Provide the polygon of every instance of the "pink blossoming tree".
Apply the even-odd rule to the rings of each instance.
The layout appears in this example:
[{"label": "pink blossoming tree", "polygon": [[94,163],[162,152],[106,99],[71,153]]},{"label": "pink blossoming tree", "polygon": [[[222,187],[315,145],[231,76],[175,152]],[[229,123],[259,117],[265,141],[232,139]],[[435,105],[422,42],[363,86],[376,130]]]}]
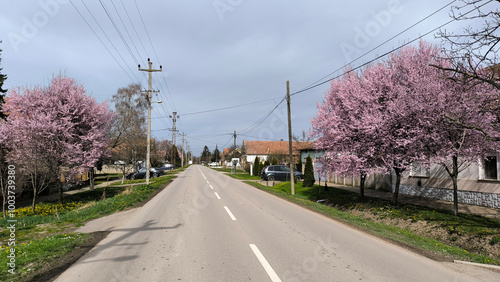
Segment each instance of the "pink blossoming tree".
[{"label": "pink blossoming tree", "polygon": [[488,151],[496,149],[497,145],[485,142],[478,130],[465,129],[450,122],[449,116],[473,125],[479,124],[494,129],[495,116],[484,109],[484,104],[491,99],[489,90],[476,85],[467,87],[453,83],[448,73],[429,65],[440,65],[446,67],[450,62],[442,58],[439,49],[421,41],[418,47],[407,47],[394,54],[387,60],[364,69],[360,75],[347,71],[343,78],[332,81],[331,89],[325,96],[325,100],[318,108],[318,116],[312,120],[313,128],[317,138],[317,147],[326,151],[322,159],[323,165],[341,173],[351,172],[362,176],[378,170],[394,171],[396,175],[393,203],[397,203],[401,176],[413,163],[439,163],[445,167],[453,181],[455,209],[457,211],[457,178],[460,170],[459,161],[464,165],[481,159]]},{"label": "pink blossoming tree", "polygon": [[97,103],[94,98],[87,95],[85,89],[71,78],[60,75],[53,79],[49,87],[18,88],[9,91],[3,110],[10,115],[7,120],[0,123],[0,141],[8,148],[7,159],[29,176],[31,185],[33,189],[33,202],[32,207],[34,212],[38,195],[52,183],[58,183],[60,201],[62,201],[62,184],[59,178],[62,172],[61,168],[66,167],[79,172],[88,171],[94,167],[99,158],[109,153],[107,146],[109,142],[108,135],[114,115],[109,109],[106,103]]}]

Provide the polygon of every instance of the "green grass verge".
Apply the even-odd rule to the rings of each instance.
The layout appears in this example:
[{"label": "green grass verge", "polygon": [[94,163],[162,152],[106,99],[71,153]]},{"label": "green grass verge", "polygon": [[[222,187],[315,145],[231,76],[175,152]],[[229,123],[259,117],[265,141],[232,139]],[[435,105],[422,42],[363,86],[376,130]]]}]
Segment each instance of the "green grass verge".
[{"label": "green grass verge", "polygon": [[[46,203],[40,204],[36,214],[32,213],[31,208],[19,209],[16,226],[16,243],[15,247],[16,261],[16,269],[15,274],[9,273],[7,263],[11,259],[6,256],[11,252],[8,242],[10,231],[4,228],[0,233],[0,240],[2,244],[0,248],[0,264],[4,266],[0,268],[0,281],[16,281],[32,273],[41,267],[68,253],[74,249],[85,244],[88,235],[84,234],[65,233],[66,228],[82,225],[89,220],[101,217],[137,205],[150,197],[156,191],[164,187],[176,177],[173,173],[169,175],[153,179],[150,185],[143,184],[125,187],[109,187],[97,188],[91,191],[85,191],[65,197],[63,203]],[[9,223],[4,219],[0,219],[0,226],[7,227]]]},{"label": "green grass verge", "polygon": [[[75,248],[84,244],[85,244],[88,234],[83,234],[68,233],[64,234],[59,234],[38,240],[30,241],[15,245],[15,267],[12,271],[10,264],[12,259],[7,256],[11,254],[9,247],[3,247],[0,251],[0,275],[0,281],[18,281],[50,263],[59,257],[69,253]],[[10,269],[13,273],[9,272]]]},{"label": "green grass verge", "polygon": [[223,172],[229,175],[234,178],[242,180],[260,180],[260,177],[251,175],[248,173],[242,170],[236,170],[236,173],[233,173],[233,170],[230,168],[211,168],[214,170],[221,172]]},{"label": "green grass verge", "polygon": [[[361,199],[357,193],[329,187],[329,191],[323,191],[323,187],[316,185],[310,188],[303,188],[301,182],[295,184],[295,196],[291,195],[290,182],[284,182],[273,187],[269,187],[250,181],[244,181],[248,184],[330,217],[341,221],[373,234],[405,244],[414,248],[421,249],[457,259],[481,263],[500,265],[500,260],[491,258],[485,255],[471,253],[466,250],[453,246],[446,245],[436,239],[419,236],[410,231],[394,226],[375,222],[352,214],[348,211],[355,208],[360,209],[366,208],[374,213],[383,212],[389,217],[405,219],[436,221],[446,227],[452,227],[462,233],[457,232],[458,236],[466,232],[476,234],[498,234],[500,230],[500,221],[473,215],[462,215],[455,217],[450,211],[434,210],[423,207],[408,205],[392,206],[386,201],[366,197]],[[329,205],[317,203],[317,199],[325,199]]]}]

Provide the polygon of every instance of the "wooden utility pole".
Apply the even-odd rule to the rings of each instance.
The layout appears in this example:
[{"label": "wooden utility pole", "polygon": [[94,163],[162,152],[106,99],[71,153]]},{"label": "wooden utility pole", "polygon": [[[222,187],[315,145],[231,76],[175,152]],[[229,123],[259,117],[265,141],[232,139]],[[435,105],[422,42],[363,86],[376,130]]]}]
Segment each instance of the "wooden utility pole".
[{"label": "wooden utility pole", "polygon": [[290,98],[290,93],[289,82],[288,80],[286,84],[287,88],[287,102],[288,122],[289,143],[289,157],[291,185],[291,194],[294,195],[295,193],[294,186],[295,176],[294,178],[293,157],[292,134],[291,121]]},{"label": "wooden utility pole", "polygon": [[[141,69],[140,64],[138,66],[139,71],[147,71],[149,74],[148,88],[147,92],[148,112],[147,137],[147,145],[146,168],[146,184],[149,185],[150,173],[150,150],[151,128],[151,103],[152,84],[152,72],[162,72],[162,68],[161,64],[159,70],[152,69],[152,63],[148,57],[148,62],[149,68],[147,69]],[[153,91],[156,92],[160,92],[158,91]],[[145,92],[147,91],[142,91]]]}]

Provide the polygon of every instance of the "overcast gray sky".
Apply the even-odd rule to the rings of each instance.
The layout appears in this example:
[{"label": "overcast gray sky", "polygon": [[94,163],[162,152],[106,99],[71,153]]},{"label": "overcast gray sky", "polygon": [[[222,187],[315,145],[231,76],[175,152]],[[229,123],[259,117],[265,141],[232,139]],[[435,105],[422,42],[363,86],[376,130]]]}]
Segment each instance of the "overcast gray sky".
[{"label": "overcast gray sky", "polygon": [[[217,143],[220,149],[231,146],[233,130],[238,133],[237,144],[244,140],[287,140],[286,103],[280,104],[268,118],[261,120],[275,108],[286,94],[286,80],[290,81],[291,93],[296,92],[320,80],[331,78],[339,73],[329,75],[348,63],[357,66],[372,59],[449,21],[450,5],[374,51],[370,50],[453,1],[364,0],[352,1],[310,0],[268,1],[232,0],[161,1],[107,0],[96,1],[66,0],[15,1],[1,0],[0,13],[1,66],[8,77],[4,88],[29,85],[47,85],[53,76],[62,72],[83,84],[88,92],[100,102],[110,99],[117,89],[138,81],[147,89],[147,74],[137,70],[137,63],[146,68],[148,56],[156,69],[162,64],[163,72],[153,73],[153,88],[161,92],[152,100],[162,100],[163,104],[153,104],[152,134],[155,138],[171,140],[172,121],[167,117],[174,111],[178,112],[177,128],[186,134],[193,153],[199,156],[205,144],[213,151]],[[310,121],[316,114],[316,107],[329,87],[327,83],[292,97],[292,127],[295,135],[311,128]],[[450,31],[458,31],[466,27],[460,22],[453,22],[444,27]],[[434,32],[423,39],[439,44]],[[355,62],[351,61],[366,52],[370,53]]]}]

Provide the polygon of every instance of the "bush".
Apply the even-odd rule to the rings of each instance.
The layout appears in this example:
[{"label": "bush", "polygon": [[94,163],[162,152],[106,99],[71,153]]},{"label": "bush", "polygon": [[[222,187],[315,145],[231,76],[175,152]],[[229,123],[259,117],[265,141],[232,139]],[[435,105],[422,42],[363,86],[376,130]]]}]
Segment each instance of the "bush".
[{"label": "bush", "polygon": [[312,163],[312,160],[310,156],[309,155],[306,159],[305,169],[304,176],[303,187],[311,187],[313,186],[315,181],[314,176],[314,171]]},{"label": "bush", "polygon": [[245,172],[249,173],[250,171],[250,164],[249,163],[245,163],[244,168]]},{"label": "bush", "polygon": [[259,157],[256,157],[254,162],[253,175],[256,176],[260,176],[260,172],[261,168],[260,165],[260,161]]}]

